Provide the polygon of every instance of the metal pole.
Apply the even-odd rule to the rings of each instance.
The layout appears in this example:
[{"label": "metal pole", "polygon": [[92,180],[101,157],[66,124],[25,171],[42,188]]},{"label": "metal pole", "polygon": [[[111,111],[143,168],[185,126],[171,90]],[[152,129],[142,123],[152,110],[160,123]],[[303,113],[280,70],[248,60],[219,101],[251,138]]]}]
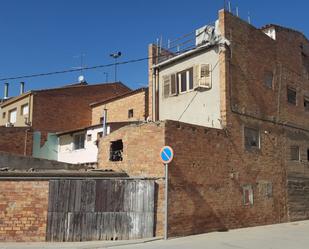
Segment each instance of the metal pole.
[{"label": "metal pole", "polygon": [[165,164],[165,218],[164,227],[165,225],[164,232],[164,239],[167,240],[168,236],[168,164]]},{"label": "metal pole", "polygon": [[115,58],[115,80],[114,80],[116,83],[117,79],[117,58]]}]

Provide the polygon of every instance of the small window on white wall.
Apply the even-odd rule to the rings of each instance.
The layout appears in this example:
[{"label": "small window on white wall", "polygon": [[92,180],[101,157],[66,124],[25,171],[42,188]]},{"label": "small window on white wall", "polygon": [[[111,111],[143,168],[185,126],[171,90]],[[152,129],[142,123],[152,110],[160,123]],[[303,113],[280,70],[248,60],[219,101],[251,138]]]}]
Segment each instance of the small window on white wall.
[{"label": "small window on white wall", "polygon": [[16,109],[12,109],[14,110],[10,110],[9,113],[9,122],[13,124],[16,123],[16,119],[17,111]]}]

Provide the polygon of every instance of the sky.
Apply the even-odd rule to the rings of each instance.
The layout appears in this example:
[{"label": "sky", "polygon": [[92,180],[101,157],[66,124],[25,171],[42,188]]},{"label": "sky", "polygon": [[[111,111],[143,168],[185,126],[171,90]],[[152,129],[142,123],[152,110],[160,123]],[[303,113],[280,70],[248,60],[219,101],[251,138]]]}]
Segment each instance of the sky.
[{"label": "sky", "polygon": [[[92,66],[109,64],[115,62],[109,55],[114,52],[122,52],[119,62],[147,57],[148,44],[156,42],[157,38],[161,37],[164,44],[169,39],[174,39],[188,33],[206,24],[214,22],[218,17],[218,11],[224,7],[224,0],[196,0],[192,1],[178,0],[158,0],[154,1],[146,0],[57,0],[0,0],[0,78],[2,78],[72,69],[81,66],[80,58],[83,53],[84,62],[83,66]],[[299,30],[309,37],[309,26],[308,17],[309,1],[302,0],[286,1],[266,1],[230,0],[233,12],[238,6],[240,18],[247,20],[249,12],[252,25],[259,27],[269,23],[277,24]],[[118,66],[117,79],[134,89],[147,85],[148,78],[147,61]],[[76,83],[80,72],[25,79],[26,90],[49,88]],[[108,67],[82,72],[89,84],[114,81],[114,67]],[[20,80],[10,80],[9,96],[18,95]],[[4,81],[0,81],[0,99],[3,95]]]}]

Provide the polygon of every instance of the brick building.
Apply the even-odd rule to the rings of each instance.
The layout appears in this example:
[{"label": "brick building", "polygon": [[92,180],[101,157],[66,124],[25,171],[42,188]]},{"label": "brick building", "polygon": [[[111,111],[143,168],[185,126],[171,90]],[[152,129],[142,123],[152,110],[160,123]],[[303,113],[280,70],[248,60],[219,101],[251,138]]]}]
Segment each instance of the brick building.
[{"label": "brick building", "polygon": [[[268,25],[262,28],[255,27],[228,12],[221,10],[215,26],[208,25],[196,31],[194,49],[173,52],[153,45],[149,46],[149,115],[154,123],[127,126],[119,129],[100,141],[99,152],[99,167],[124,171],[132,176],[157,177],[156,235],[163,235],[163,166],[159,159],[160,148],[164,145],[169,145],[174,148],[175,156],[169,167],[169,216],[168,232],[169,236],[180,236],[211,231],[284,222],[309,218],[309,199],[307,190],[309,186],[309,125],[308,116],[309,78],[309,42],[303,34],[297,31],[275,25]],[[122,143],[122,160],[113,160],[110,154],[114,152],[113,143]]]},{"label": "brick building", "polygon": [[140,88],[126,93],[90,104],[91,110],[91,126],[81,127],[78,129],[68,130],[57,133],[58,141],[56,150],[58,151],[57,160],[72,163],[97,163],[98,141],[103,135],[103,120],[106,115],[106,134],[113,132],[122,127],[129,124],[144,122],[148,116],[148,88]]},{"label": "brick building", "polygon": [[[43,145],[47,138],[47,134],[56,132],[84,127],[91,125],[91,109],[88,104],[111,98],[132,91],[126,86],[119,82],[114,83],[110,83],[91,85],[84,83],[80,83],[52,89],[35,90],[24,93],[23,92],[18,96],[5,100],[0,106],[0,126],[8,126],[12,128],[7,129],[12,136],[12,140],[16,141],[16,148],[22,148],[19,150],[12,150],[8,147],[7,148],[1,147],[4,151],[23,154],[25,150],[23,146],[24,136],[20,137],[20,139],[16,139],[13,131],[16,130],[16,137],[20,132],[19,127],[27,127],[33,132],[41,132],[41,145]],[[0,144],[7,143],[1,137]],[[6,132],[6,127],[1,129]],[[27,151],[30,156],[32,151]],[[32,148],[32,144],[29,146]]]}]

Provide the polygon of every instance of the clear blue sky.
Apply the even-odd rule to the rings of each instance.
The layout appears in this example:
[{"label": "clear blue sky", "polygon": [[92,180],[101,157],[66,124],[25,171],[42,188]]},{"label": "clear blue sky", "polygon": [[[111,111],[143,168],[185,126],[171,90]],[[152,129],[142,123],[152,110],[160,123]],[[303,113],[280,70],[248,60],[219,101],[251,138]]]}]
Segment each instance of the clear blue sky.
[{"label": "clear blue sky", "polygon": [[[80,59],[75,57],[85,52],[85,65],[89,66],[112,63],[113,61],[109,56],[110,52],[121,51],[123,55],[120,61],[146,57],[148,44],[153,42],[162,35],[163,41],[181,36],[217,19],[218,10],[223,7],[223,0],[196,0],[192,1],[176,0],[158,0],[154,1],[142,0],[28,0],[0,0],[0,78],[29,74],[69,69],[80,65]],[[232,2],[232,7],[239,6],[239,12],[242,19],[247,19],[247,13],[250,12],[252,24],[258,27],[268,23],[274,23],[300,30],[309,38],[309,26],[308,17],[309,1],[302,0],[286,1],[267,1],[263,0],[255,1],[236,0]],[[147,61],[139,63],[119,66],[118,79],[133,89],[147,85]],[[76,82],[79,72],[68,74],[30,79],[26,79],[26,90],[59,86]],[[105,81],[104,71],[109,74],[109,81],[113,80],[113,66],[112,68],[93,70],[84,73],[89,83],[97,83]],[[10,95],[17,95],[20,80],[10,82]],[[0,97],[3,93],[3,82],[0,82]]]}]

